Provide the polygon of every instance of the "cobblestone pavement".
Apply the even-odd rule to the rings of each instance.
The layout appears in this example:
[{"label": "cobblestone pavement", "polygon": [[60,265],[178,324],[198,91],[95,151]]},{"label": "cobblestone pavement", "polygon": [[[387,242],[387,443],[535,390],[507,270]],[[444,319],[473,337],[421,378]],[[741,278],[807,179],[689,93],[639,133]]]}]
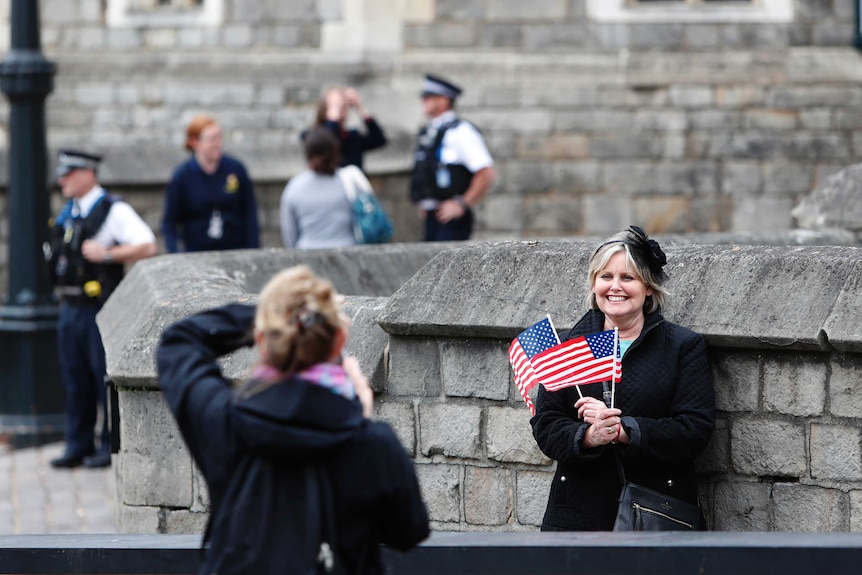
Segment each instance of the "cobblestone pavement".
[{"label": "cobblestone pavement", "polygon": [[62,534],[91,533],[117,533],[114,476],[112,468],[98,469],[78,468],[70,470],[56,470],[50,466],[49,461],[63,453],[63,443],[55,443],[39,447],[14,450],[0,446],[0,535],[49,533]]}]

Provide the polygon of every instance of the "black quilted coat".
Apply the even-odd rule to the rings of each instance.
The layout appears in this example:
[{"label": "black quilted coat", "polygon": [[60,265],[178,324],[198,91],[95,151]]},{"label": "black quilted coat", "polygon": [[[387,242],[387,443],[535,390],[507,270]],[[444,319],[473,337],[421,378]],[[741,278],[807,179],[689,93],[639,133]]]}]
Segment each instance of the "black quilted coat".
[{"label": "black quilted coat", "polygon": [[[691,502],[697,502],[697,489],[693,461],[706,445],[714,428],[714,394],[704,339],[694,332],[665,320],[658,312],[646,316],[643,330],[622,359],[622,379],[616,385],[615,406],[622,411],[622,425],[631,439],[630,445],[619,444],[584,450],[580,444],[589,425],[578,419],[574,404],[578,399],[577,388],[571,387],[555,392],[547,392],[540,386],[537,398],[537,413],[531,420],[534,436],[541,450],[549,457],[558,461],[542,526],[545,531],[612,530],[621,487],[614,455],[615,450],[622,456],[627,480]],[[597,309],[585,314],[564,340],[604,330],[604,315]],[[583,394],[602,399],[602,384],[580,386]]]}]

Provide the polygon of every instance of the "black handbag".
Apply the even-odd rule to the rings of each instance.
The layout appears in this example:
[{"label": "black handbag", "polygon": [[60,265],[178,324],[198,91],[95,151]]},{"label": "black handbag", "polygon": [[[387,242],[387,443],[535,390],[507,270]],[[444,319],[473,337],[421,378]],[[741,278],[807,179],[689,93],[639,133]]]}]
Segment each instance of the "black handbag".
[{"label": "black handbag", "polygon": [[617,514],[613,529],[615,531],[698,531],[703,530],[702,516],[699,506],[625,480],[624,471],[618,452],[616,456],[619,476],[623,486],[620,496]]}]

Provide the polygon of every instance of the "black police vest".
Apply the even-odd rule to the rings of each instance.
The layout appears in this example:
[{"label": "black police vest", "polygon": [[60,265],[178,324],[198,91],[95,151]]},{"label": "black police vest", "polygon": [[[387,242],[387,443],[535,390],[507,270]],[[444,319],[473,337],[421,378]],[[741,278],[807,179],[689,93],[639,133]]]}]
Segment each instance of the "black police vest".
[{"label": "black police vest", "polygon": [[415,162],[411,178],[410,200],[415,204],[425,199],[445,200],[464,194],[470,186],[473,175],[466,166],[459,164],[443,164],[439,158],[439,154],[443,138],[448,130],[457,126],[462,120],[456,119],[439,128],[434,136],[429,135],[427,126],[420,131],[414,158]]},{"label": "black police vest", "polygon": [[74,304],[91,303],[100,305],[105,302],[123,278],[124,266],[120,263],[95,263],[87,260],[82,256],[81,248],[84,241],[93,238],[103,225],[113,204],[117,200],[106,193],[85,218],[73,218],[67,212],[67,217],[59,220],[51,229],[50,275],[61,296],[64,300]]}]

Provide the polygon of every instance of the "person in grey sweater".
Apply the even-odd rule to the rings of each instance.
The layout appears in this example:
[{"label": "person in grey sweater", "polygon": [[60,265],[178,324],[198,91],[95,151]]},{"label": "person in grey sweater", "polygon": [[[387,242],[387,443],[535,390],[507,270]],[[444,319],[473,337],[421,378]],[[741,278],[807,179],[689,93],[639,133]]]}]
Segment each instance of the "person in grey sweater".
[{"label": "person in grey sweater", "polygon": [[339,144],[337,139],[328,129],[320,127],[309,131],[305,139],[305,153],[308,169],[291,178],[283,191],[280,202],[280,228],[285,247],[305,249],[328,248],[356,245],[352,221],[352,210],[341,180],[336,174],[339,156]]}]

